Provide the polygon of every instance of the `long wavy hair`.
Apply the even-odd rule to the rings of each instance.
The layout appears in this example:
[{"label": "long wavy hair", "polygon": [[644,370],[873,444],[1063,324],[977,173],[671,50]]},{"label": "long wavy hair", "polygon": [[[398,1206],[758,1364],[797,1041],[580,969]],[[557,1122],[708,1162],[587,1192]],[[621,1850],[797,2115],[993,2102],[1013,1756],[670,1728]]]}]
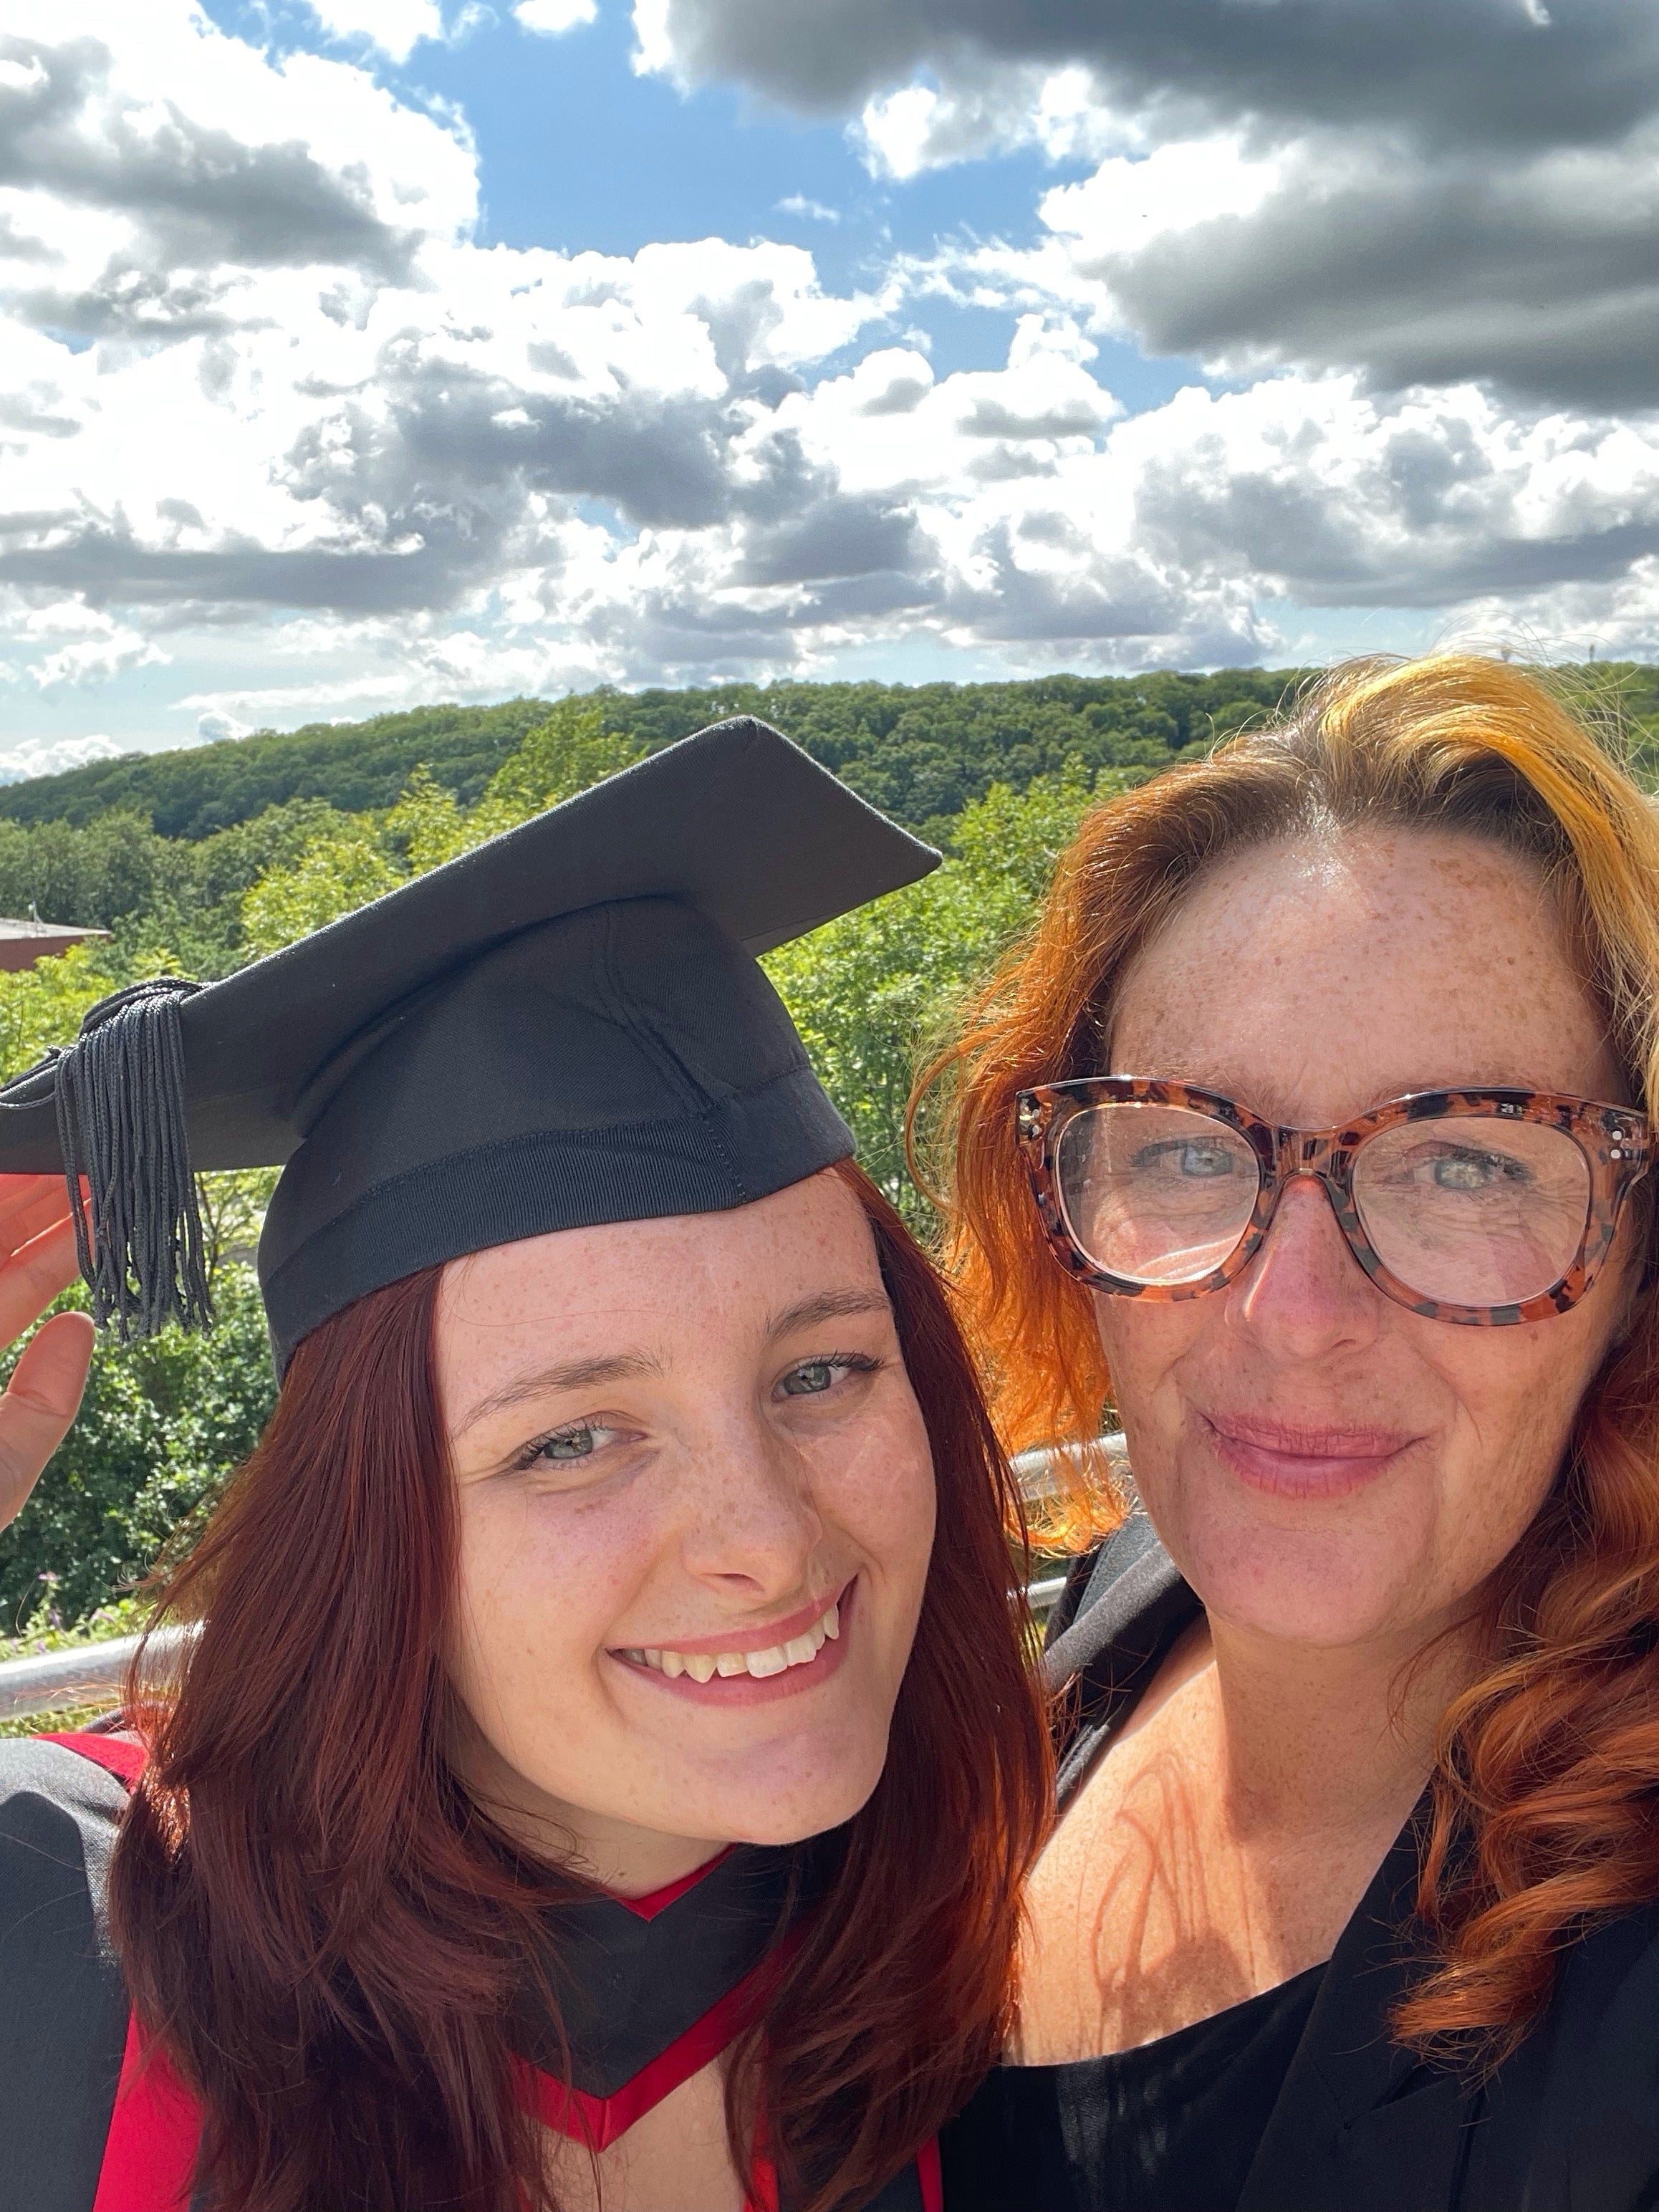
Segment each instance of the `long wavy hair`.
[{"label": "long wavy hair", "polygon": [[[1060,864],[1041,916],[968,1008],[957,1040],[925,1073],[919,1093],[939,1107],[939,1179],[948,1192],[947,1261],[981,1352],[1006,1444],[1072,1443],[1080,1473],[1056,1511],[1061,1538],[1079,1544],[1112,1522],[1119,1508],[1090,1474],[1086,1449],[1109,1413],[1112,1389],[1088,1293],[1049,1258],[1012,1139],[1017,1091],[1100,1071],[1126,966],[1184,898],[1197,877],[1226,854],[1284,836],[1370,826],[1451,830],[1490,841],[1533,864],[1550,887],[1635,1097],[1659,1118],[1659,815],[1627,772],[1616,727],[1571,706],[1540,677],[1485,658],[1445,654],[1409,662],[1371,659],[1336,668],[1279,715],[1090,814]],[[1560,1948],[1589,1925],[1659,1897],[1659,1300],[1646,1295],[1583,1401],[1549,1500],[1485,1592],[1487,1664],[1443,1717],[1418,1903],[1436,1958],[1396,2017],[1396,2033],[1411,2046],[1502,2058],[1546,2003]],[[1651,1193],[1638,1189],[1644,1282],[1659,1273]]]},{"label": "long wavy hair", "polygon": [[[553,2212],[537,2129],[520,2107],[503,2020],[525,1962],[557,1942],[557,1905],[589,1892],[556,1867],[530,1863],[470,1797],[445,1755],[456,1717],[444,1659],[458,1572],[454,1486],[434,1377],[431,1334],[440,1270],[428,1270],[362,1299],[301,1343],[266,1432],[193,1552],[164,1587],[156,1617],[201,1624],[180,1683],[158,1697],[139,1658],[128,1693],[150,1758],[118,1837],[112,1876],[112,1923],[137,2015],[205,2111],[199,2179],[219,2212],[343,2212],[345,2207]],[[758,2132],[789,2201],[813,2212],[864,2201],[929,2138],[997,2057],[1008,2022],[1020,1886],[1045,1829],[1050,1778],[1046,1732],[1024,1662],[1024,1579],[1006,1535],[1018,1499],[938,1278],[885,1200],[850,1165],[841,1169],[868,1218],[934,1457],[939,1533],[882,1781],[847,1825],[807,1844],[806,1893],[823,1897],[775,1948],[764,2013],[735,2048],[727,2076],[728,2132],[740,2173],[750,2179]]]}]

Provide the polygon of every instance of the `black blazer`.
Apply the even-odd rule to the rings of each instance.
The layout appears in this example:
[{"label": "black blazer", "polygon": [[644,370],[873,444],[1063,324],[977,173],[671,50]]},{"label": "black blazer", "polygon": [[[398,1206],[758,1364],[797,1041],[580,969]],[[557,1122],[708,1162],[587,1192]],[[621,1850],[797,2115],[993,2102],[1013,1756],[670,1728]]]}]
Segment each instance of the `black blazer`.
[{"label": "black blazer", "polygon": [[[1659,2212],[1659,1902],[1600,1928],[1571,1947],[1561,1960],[1551,2005],[1517,2053],[1483,2084],[1425,2063],[1390,2045],[1385,2023],[1419,1962],[1411,1929],[1419,1850],[1416,1816],[1398,1838],[1338,1942],[1247,2180],[1237,2212]],[[1051,1626],[1045,1666],[1053,1681],[1075,1683],[1073,1719],[1061,1750],[1060,1802],[1072,1795],[1200,1604],[1139,1512],[1073,1571]]]}]

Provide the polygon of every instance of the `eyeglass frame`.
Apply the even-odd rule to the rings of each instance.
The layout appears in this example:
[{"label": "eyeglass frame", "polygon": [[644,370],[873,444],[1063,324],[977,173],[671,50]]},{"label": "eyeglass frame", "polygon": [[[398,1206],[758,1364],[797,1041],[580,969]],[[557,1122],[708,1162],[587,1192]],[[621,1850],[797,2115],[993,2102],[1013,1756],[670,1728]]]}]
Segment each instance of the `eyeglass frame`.
[{"label": "eyeglass frame", "polygon": [[[1393,1302],[1423,1317],[1468,1326],[1498,1327],[1548,1318],[1571,1310],[1589,1291],[1611,1250],[1626,1204],[1651,1164],[1653,1130],[1645,1113],[1566,1095],[1511,1088],[1426,1091],[1390,1100],[1331,1128],[1306,1132],[1273,1123],[1219,1093],[1177,1082],[1128,1077],[1085,1077],[1019,1091],[1015,1098],[1015,1134],[1049,1248],[1066,1272],[1089,1289],[1161,1304],[1183,1302],[1224,1289],[1241,1274],[1260,1250],[1291,1181],[1310,1176],[1322,1184],[1349,1249],[1369,1279]],[[1467,1306],[1423,1296],[1409,1288],[1383,1264],[1366,1235],[1353,1198],[1353,1158],[1366,1139],[1390,1127],[1436,1117],[1535,1122],[1559,1128],[1576,1143],[1589,1170],[1589,1200],[1577,1259],[1552,1287],[1522,1301],[1495,1306]],[[1249,1220],[1228,1259],[1202,1279],[1182,1284],[1146,1284],[1111,1274],[1087,1257],[1066,1225],[1055,1166],[1058,1146],[1066,1127],[1084,1110],[1119,1102],[1185,1108],[1232,1128],[1251,1146],[1258,1167],[1258,1193]]]}]

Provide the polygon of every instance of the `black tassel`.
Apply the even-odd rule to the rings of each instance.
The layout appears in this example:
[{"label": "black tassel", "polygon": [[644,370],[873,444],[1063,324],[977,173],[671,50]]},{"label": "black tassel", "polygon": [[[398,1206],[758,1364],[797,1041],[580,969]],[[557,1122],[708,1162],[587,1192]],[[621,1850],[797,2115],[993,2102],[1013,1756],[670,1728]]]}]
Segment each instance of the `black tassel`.
[{"label": "black tassel", "polygon": [[[130,986],[90,1009],[76,1042],[54,1055],[58,1135],[74,1217],[81,1270],[91,1290],[93,1317],[100,1328],[113,1327],[119,1341],[154,1334],[170,1322],[202,1328],[212,1322],[198,1194],[189,1158],[179,1001],[204,987],[173,977]],[[83,1177],[89,1189],[90,1224],[80,1190]]]}]

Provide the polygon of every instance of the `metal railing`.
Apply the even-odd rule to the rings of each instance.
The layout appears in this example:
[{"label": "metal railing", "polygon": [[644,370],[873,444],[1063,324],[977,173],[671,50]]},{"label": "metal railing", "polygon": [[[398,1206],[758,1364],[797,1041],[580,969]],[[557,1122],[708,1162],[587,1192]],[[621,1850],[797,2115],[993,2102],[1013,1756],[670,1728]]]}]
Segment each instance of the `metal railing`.
[{"label": "metal railing", "polygon": [[[0,1663],[0,1720],[26,1718],[40,1714],[113,1701],[139,1641],[136,1637],[125,1637]],[[1055,1454],[1042,1449],[1024,1454],[1014,1462],[1024,1497],[1035,1504],[1056,1492]],[[1042,1616],[1058,1599],[1066,1580],[1063,1573],[1044,1576],[1027,1584],[1027,1599],[1034,1613]],[[164,1668],[173,1653],[182,1650],[193,1632],[182,1627],[160,1630],[151,1640],[150,1651]],[[1125,1464],[1121,1435],[1103,1439],[1115,1468]]]},{"label": "metal railing", "polygon": [[[137,1645],[137,1637],[124,1637],[0,1663],[0,1719],[18,1719],[68,1709],[113,1702]],[[191,1630],[166,1627],[151,1638],[151,1652],[163,1662],[189,1638]]]}]

